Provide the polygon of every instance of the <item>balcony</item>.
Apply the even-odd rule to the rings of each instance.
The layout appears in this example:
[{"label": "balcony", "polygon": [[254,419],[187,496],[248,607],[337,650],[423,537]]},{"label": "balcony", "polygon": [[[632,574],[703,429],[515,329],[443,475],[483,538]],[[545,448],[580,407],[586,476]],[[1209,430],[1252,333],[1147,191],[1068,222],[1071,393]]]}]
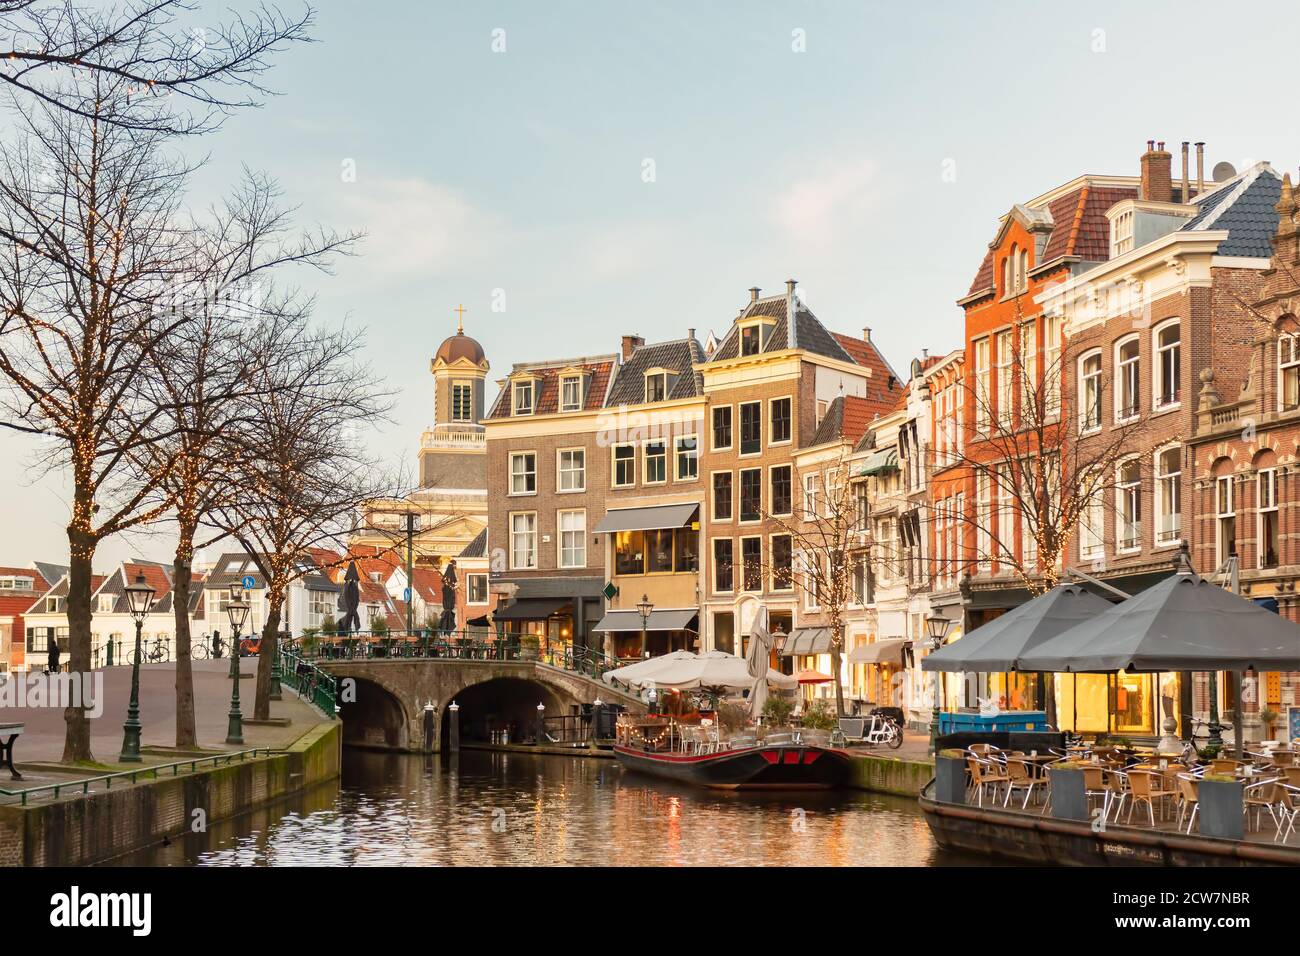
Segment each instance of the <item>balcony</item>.
[{"label": "balcony", "polygon": [[485,450],[486,446],[485,431],[481,425],[473,424],[444,424],[423,432],[421,442],[421,450],[455,449],[460,450]]}]

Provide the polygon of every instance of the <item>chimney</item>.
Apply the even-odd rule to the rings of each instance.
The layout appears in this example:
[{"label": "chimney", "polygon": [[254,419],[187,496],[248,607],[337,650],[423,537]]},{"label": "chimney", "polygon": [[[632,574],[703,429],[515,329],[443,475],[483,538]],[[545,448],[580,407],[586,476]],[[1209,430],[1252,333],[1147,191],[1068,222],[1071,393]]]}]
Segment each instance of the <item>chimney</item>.
[{"label": "chimney", "polygon": [[631,356],[635,349],[645,344],[644,339],[638,335],[633,334],[622,336],[621,343],[622,360],[627,361]]},{"label": "chimney", "polygon": [[1204,192],[1204,149],[1205,143],[1202,141],[1194,144],[1196,148],[1197,176],[1197,180],[1196,195],[1198,196]]},{"label": "chimney", "polygon": [[786,282],[786,291],[787,299],[793,299],[797,283],[795,279],[788,279]]},{"label": "chimney", "polygon": [[750,293],[750,303],[752,304],[757,302],[761,291],[759,287],[750,287],[749,291]]},{"label": "chimney", "polygon": [[923,348],[921,353],[922,361],[923,362],[927,361],[929,357],[928,348]]},{"label": "chimney", "polygon": [[1147,151],[1141,156],[1141,195],[1144,200],[1158,202],[1170,202],[1172,198],[1171,154],[1164,150],[1164,142],[1147,141]]},{"label": "chimney", "polygon": [[696,337],[696,330],[692,327],[687,330],[688,333],[687,338],[688,342],[693,341]]},{"label": "chimney", "polygon": [[871,341],[871,333],[872,331],[870,327],[863,327],[862,333],[862,337],[865,342],[870,343]]},{"label": "chimney", "polygon": [[1184,140],[1181,144],[1181,164],[1182,172],[1181,183],[1180,202],[1187,203],[1190,198],[1189,165],[1189,142]]}]

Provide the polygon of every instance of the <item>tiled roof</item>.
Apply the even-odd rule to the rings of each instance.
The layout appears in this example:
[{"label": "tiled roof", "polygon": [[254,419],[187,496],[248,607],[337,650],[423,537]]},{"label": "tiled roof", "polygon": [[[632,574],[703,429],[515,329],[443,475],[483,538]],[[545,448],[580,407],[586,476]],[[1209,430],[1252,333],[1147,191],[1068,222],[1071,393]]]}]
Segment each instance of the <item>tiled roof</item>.
[{"label": "tiled roof", "polygon": [[1223,184],[1198,203],[1199,213],[1182,227],[1182,232],[1227,230],[1230,236],[1217,248],[1218,255],[1267,258],[1273,255],[1272,238],[1278,229],[1279,215],[1276,208],[1281,192],[1281,180],[1267,164],[1259,163]]},{"label": "tiled roof", "polygon": [[459,557],[485,557],[487,554],[487,540],[488,530],[485,526],[478,534],[460,553]]},{"label": "tiled roof", "polygon": [[871,375],[865,386],[865,400],[871,405],[873,414],[883,414],[892,408],[899,392],[903,390],[902,382],[873,342],[840,333],[832,333],[833,337],[850,356],[855,363],[870,369]]},{"label": "tiled roof", "polygon": [[605,403],[605,407],[640,404],[645,401],[645,371],[654,368],[661,368],[679,373],[667,398],[674,399],[694,397],[703,394],[703,375],[693,370],[693,364],[704,361],[703,351],[698,341],[692,338],[639,346],[618,370]]},{"label": "tiled roof", "polygon": [[54,564],[46,562],[37,561],[32,564],[39,574],[43,577],[45,581],[52,583],[57,582],[60,577],[70,572],[68,566]]},{"label": "tiled roof", "polygon": [[412,570],[415,591],[425,602],[441,602],[442,576],[437,570],[427,567],[415,566]]},{"label": "tiled roof", "polygon": [[731,327],[710,362],[736,358],[739,354],[739,330],[738,321],[756,316],[777,318],[762,349],[764,353],[796,348],[850,363],[852,358],[805,304],[796,297],[796,311],[795,334],[791,343],[788,334],[787,297],[783,294],[765,298],[749,303]]},{"label": "tiled roof", "polygon": [[[584,410],[594,410],[602,407],[615,362],[611,359],[595,361],[577,359],[552,362],[543,365],[523,364],[515,366],[514,372],[529,371],[541,381],[535,401],[535,415],[555,413],[559,407],[559,371],[571,367],[580,369],[589,374],[583,406]],[[499,392],[488,418],[493,419],[511,419],[511,388],[508,382]]]},{"label": "tiled roof", "polygon": [[818,427],[811,444],[814,446],[842,439],[846,440],[851,444],[856,444],[879,413],[872,401],[856,396],[838,396],[830,404]]},{"label": "tiled roof", "polygon": [[46,577],[37,569],[30,568],[0,567],[0,576],[7,576],[32,578],[32,590],[39,593],[49,589],[51,580],[56,581],[62,574],[51,579]]}]

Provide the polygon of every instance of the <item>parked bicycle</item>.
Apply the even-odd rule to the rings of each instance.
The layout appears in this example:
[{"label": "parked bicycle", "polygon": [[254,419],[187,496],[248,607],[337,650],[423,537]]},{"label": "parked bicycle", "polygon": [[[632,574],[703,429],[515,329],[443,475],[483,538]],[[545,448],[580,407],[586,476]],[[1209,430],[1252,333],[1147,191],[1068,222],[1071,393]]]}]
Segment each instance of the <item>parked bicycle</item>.
[{"label": "parked bicycle", "polygon": [[128,664],[134,665],[138,660],[143,663],[167,663],[170,659],[170,652],[168,644],[160,637],[156,637],[153,642],[142,647],[139,656],[133,646],[128,653],[127,658]]}]

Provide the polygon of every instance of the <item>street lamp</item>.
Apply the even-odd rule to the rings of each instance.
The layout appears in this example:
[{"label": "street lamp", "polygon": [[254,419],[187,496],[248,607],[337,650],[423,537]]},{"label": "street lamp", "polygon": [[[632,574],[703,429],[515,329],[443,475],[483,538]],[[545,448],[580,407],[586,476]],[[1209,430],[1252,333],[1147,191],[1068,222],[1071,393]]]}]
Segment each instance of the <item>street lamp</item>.
[{"label": "street lamp", "polygon": [[776,626],[776,630],[771,633],[772,643],[772,648],[779,658],[788,640],[788,636],[779,622]]},{"label": "street lamp", "polygon": [[420,515],[415,512],[407,511],[400,514],[400,528],[406,539],[406,562],[405,573],[408,592],[406,596],[406,628],[408,638],[413,630],[413,603],[415,595],[415,588],[413,578],[413,544],[414,538],[420,527]]},{"label": "street lamp", "polygon": [[[934,696],[930,726],[929,754],[934,755],[936,751],[939,728],[939,716],[941,696],[941,675],[939,671],[935,671],[934,680]],[[928,617],[926,622],[928,635],[931,642],[931,651],[936,651],[942,647],[951,623],[948,619],[936,615]]]},{"label": "street lamp", "polygon": [[142,627],[151,607],[155,591],[146,583],[142,573],[137,575],[135,582],[125,587],[129,611],[135,622],[135,651],[132,663],[131,689],[126,720],[124,724],[124,735],[122,748],[119,758],[119,762],[140,762],[141,723],[139,717],[139,671],[142,654]]},{"label": "street lamp", "polygon": [[642,623],[641,634],[641,651],[640,656],[643,660],[647,655],[647,630],[648,620],[654,608],[654,604],[649,602],[648,595],[644,594],[641,600],[637,605],[637,609],[641,616]]},{"label": "street lamp", "polygon": [[242,729],[242,716],[240,708],[239,683],[240,677],[240,647],[242,628],[246,622],[250,610],[249,605],[236,591],[226,608],[232,631],[231,656],[231,670],[230,674],[232,681],[231,708],[228,717],[228,731],[226,744],[243,744]]}]

